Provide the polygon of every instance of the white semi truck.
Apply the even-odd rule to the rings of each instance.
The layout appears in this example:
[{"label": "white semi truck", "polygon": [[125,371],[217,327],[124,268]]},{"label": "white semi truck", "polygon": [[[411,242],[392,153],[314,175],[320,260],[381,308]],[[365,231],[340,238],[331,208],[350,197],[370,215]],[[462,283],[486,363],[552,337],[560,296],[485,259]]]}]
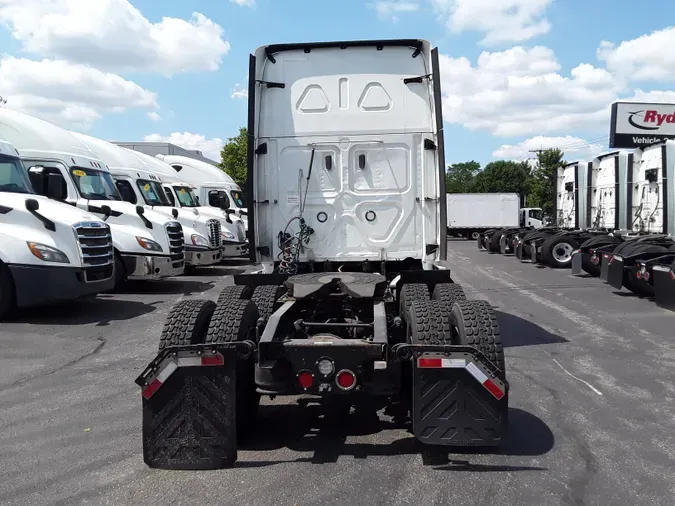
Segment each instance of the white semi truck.
[{"label": "white semi truck", "polygon": [[222,259],[222,234],[220,221],[188,210],[179,206],[175,206],[167,198],[162,185],[162,178],[134,152],[103,140],[79,133],[70,132],[97,154],[107,166],[124,201],[137,205],[142,205],[146,208],[176,219],[182,225],[186,267],[208,266],[219,263]]},{"label": "white semi truck", "polygon": [[[201,204],[196,192],[200,191],[199,186],[182,179],[181,175],[172,167],[158,158],[127,148],[122,148],[133,153],[144,161],[157,175],[161,177],[166,197],[172,205],[188,210],[193,213],[197,212],[201,215],[221,221],[223,258],[236,258],[248,255],[248,242],[246,236],[245,222],[240,218],[231,214],[224,214],[223,210]],[[222,206],[227,206],[228,202],[222,198]]]},{"label": "white semi truck", "polygon": [[181,275],[184,271],[184,256],[183,233],[180,223],[159,213],[123,201],[106,166],[95,153],[68,131],[53,124],[21,112],[0,108],[0,135],[15,146],[28,170],[31,183],[37,193],[88,212],[101,218],[110,226],[114,248],[115,280],[116,286],[126,280],[149,280]]},{"label": "white semi truck", "polygon": [[243,221],[246,231],[248,228],[247,207],[244,201],[241,189],[229,175],[219,168],[205,162],[184,156],[159,154],[155,156],[175,169],[182,180],[194,184],[196,188],[196,192],[202,205],[207,205],[217,209],[224,208],[233,210],[235,215]]},{"label": "white semi truck", "polygon": [[[261,395],[308,395],[344,414],[354,405],[373,414],[389,406],[410,417],[413,436],[429,446],[498,446],[503,442],[507,423],[509,385],[497,318],[488,302],[467,300],[462,288],[451,279],[447,261],[445,177],[441,86],[438,51],[421,39],[378,41],[342,41],[264,46],[250,56],[248,145],[251,255],[266,273],[236,275],[217,300],[185,299],[172,306],[161,335],[157,354],[136,380],[143,409],[143,458],[148,467],[178,469],[217,469],[232,465],[237,459],[238,438],[254,425]],[[179,427],[169,434],[164,427]]]},{"label": "white semi truck", "polygon": [[0,139],[0,321],[12,312],[14,308],[35,307],[58,301],[93,295],[110,290],[114,285],[113,245],[109,225],[87,212],[35,194],[18,152],[12,145]]}]

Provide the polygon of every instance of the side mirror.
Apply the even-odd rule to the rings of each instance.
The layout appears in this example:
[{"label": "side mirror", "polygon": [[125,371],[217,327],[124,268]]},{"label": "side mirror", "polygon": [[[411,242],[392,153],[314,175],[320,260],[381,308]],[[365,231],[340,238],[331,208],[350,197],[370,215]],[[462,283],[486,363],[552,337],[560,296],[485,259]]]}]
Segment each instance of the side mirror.
[{"label": "side mirror", "polygon": [[25,205],[26,209],[30,212],[33,213],[39,209],[39,203],[37,200],[33,199],[30,199],[26,200]]},{"label": "side mirror", "polygon": [[66,195],[64,195],[63,186],[63,176],[59,173],[49,173],[47,176],[47,181],[46,196],[51,199],[60,201],[64,199]]},{"label": "side mirror", "polygon": [[137,206],[136,207],[136,211],[138,215],[143,215],[144,213],[144,207],[139,205]]},{"label": "side mirror", "polygon": [[226,210],[228,209],[228,204],[227,197],[222,195],[220,196],[219,197],[218,202],[221,209]]}]

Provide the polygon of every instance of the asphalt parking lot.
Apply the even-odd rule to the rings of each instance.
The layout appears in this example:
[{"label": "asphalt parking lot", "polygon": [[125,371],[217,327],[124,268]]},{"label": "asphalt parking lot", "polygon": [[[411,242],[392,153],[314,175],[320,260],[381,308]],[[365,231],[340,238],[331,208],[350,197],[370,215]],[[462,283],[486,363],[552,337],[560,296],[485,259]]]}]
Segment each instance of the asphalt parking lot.
[{"label": "asphalt parking lot", "polygon": [[447,459],[421,453],[411,434],[385,417],[337,426],[322,418],[314,407],[299,408],[292,399],[264,401],[256,437],[241,448],[237,465],[229,470],[202,472],[159,471],[147,468],[142,460],[140,392],[133,380],[154,355],[162,323],[171,305],[181,297],[216,297],[222,287],[232,282],[231,274],[246,269],[245,264],[205,269],[194,275],[160,283],[135,286],[125,293],[23,313],[14,322],[0,324],[0,503],[5,504],[310,504],[452,504],[489,505],[628,504],[675,505],[675,314],[623,292],[619,294],[596,278],[573,278],[568,271],[556,271],[518,262],[515,258],[478,252],[473,241],[450,241],[449,246],[454,279],[463,285],[469,298],[487,299],[497,310],[505,346],[511,391],[510,429],[506,443],[500,452],[449,454]]}]

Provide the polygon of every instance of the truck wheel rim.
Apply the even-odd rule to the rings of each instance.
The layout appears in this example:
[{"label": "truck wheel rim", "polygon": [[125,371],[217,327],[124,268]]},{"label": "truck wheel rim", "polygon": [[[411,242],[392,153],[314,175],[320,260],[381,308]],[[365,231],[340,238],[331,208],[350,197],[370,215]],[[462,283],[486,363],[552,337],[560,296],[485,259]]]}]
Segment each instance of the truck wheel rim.
[{"label": "truck wheel rim", "polygon": [[552,251],[553,256],[556,261],[561,263],[565,263],[571,260],[571,256],[573,251],[573,249],[571,245],[567,243],[560,243],[554,247],[553,252]]}]

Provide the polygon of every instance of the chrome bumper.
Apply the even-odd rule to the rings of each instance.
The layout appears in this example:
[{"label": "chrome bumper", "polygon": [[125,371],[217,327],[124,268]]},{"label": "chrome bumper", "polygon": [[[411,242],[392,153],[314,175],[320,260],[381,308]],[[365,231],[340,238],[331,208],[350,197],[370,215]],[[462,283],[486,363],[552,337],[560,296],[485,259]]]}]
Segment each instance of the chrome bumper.
[{"label": "chrome bumper", "polygon": [[221,249],[217,250],[202,249],[196,250],[190,250],[186,248],[185,253],[185,261],[187,266],[205,266],[217,264],[222,260],[223,254]]},{"label": "chrome bumper", "polygon": [[244,256],[248,254],[248,241],[242,242],[227,242],[223,241],[222,253],[224,258],[235,258]]},{"label": "chrome bumper", "polygon": [[127,271],[127,278],[130,280],[151,280],[174,276],[178,276],[184,274],[184,261],[174,262],[168,257],[133,255],[123,254],[122,258]]}]

